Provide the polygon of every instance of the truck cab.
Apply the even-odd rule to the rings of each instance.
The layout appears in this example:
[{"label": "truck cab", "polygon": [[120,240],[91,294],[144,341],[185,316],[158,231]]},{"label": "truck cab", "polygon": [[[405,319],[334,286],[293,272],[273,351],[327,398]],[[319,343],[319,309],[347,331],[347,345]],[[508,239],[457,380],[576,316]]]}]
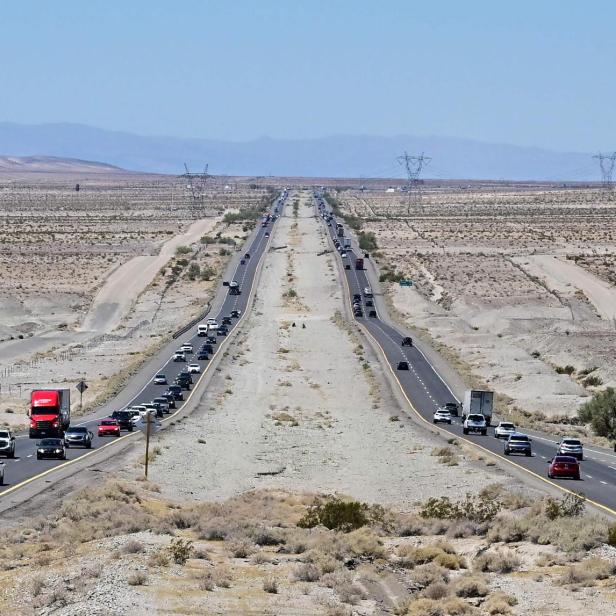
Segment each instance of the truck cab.
[{"label": "truck cab", "polygon": [[70,390],[66,389],[43,389],[31,391],[31,402],[29,412],[30,423],[29,434],[29,438],[52,437],[63,437],[65,431],[68,427],[70,423]]}]

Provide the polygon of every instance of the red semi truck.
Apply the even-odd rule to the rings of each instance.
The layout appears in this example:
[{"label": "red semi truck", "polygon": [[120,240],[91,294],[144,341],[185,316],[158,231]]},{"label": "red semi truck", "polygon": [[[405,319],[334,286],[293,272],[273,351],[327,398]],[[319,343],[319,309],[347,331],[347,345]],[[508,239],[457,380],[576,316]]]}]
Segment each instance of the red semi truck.
[{"label": "red semi truck", "polygon": [[356,258],[355,263],[355,269],[358,270],[363,270],[364,268],[364,259],[362,258]]},{"label": "red semi truck", "polygon": [[49,437],[63,437],[64,431],[70,426],[70,390],[66,389],[40,389],[31,391],[31,401],[29,414],[30,420],[29,438]]}]

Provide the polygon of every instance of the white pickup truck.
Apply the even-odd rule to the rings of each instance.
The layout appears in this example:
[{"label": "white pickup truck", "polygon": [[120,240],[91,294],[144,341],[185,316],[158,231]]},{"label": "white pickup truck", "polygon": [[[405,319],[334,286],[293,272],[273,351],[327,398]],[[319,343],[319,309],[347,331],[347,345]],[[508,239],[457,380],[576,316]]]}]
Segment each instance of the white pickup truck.
[{"label": "white pickup truck", "polygon": [[487,435],[487,424],[486,420],[484,416],[480,414],[470,414],[466,416],[463,425],[463,432],[465,435],[471,433],[479,433],[483,435]]}]

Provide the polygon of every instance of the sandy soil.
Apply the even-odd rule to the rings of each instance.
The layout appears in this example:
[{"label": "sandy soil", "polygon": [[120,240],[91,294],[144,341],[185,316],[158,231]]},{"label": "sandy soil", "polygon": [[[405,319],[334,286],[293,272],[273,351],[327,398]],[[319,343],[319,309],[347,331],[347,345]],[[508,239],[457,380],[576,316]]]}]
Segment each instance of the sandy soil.
[{"label": "sandy soil", "polygon": [[[324,248],[324,235],[310,208],[301,205],[297,221],[289,208],[276,229],[275,245],[289,245],[288,249],[268,253],[254,312],[230,352],[231,360],[205,394],[197,412],[160,438],[163,452],[154,462],[151,473],[165,494],[174,497],[222,500],[249,489],[271,487],[346,493],[363,500],[407,506],[421,498],[445,491],[451,495],[461,495],[504,477],[499,471],[461,458],[454,470],[442,466],[430,452],[440,444],[406,420],[391,421],[403,414],[381,385],[375,358],[369,358],[340,318],[331,320],[342,307],[341,287],[335,275],[331,255],[316,256]],[[291,287],[298,294],[294,299],[287,296]]]}]

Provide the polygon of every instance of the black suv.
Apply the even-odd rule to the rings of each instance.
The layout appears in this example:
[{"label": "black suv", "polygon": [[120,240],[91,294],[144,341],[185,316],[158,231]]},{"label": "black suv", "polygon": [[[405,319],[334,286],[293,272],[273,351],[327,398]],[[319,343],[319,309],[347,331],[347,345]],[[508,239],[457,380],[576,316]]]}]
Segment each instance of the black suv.
[{"label": "black suv", "polygon": [[228,333],[228,329],[226,325],[220,325],[217,331],[217,335],[220,336],[226,336]]},{"label": "black suv", "polygon": [[180,401],[184,399],[182,388],[179,384],[172,384],[174,385],[170,385],[167,392],[173,395],[175,400],[180,400]]},{"label": "black suv", "polygon": [[132,433],[134,426],[132,419],[133,415],[129,411],[123,410],[121,411],[114,411],[110,417],[118,421],[121,430],[127,430]]},{"label": "black suv", "polygon": [[175,378],[175,383],[184,389],[189,390],[191,385],[192,379],[188,373],[181,373]]},{"label": "black suv", "polygon": [[222,318],[222,325],[231,325],[232,321],[231,317],[230,316],[226,316]]},{"label": "black suv", "polygon": [[161,393],[161,397],[166,398],[169,404],[169,408],[172,409],[176,408],[176,404],[175,403],[176,399],[174,395],[171,391],[168,390],[162,394]]},{"label": "black suv", "polygon": [[200,349],[200,351],[204,352],[211,355],[212,354],[214,354],[214,350],[212,345],[208,343],[209,344],[203,344]]}]

